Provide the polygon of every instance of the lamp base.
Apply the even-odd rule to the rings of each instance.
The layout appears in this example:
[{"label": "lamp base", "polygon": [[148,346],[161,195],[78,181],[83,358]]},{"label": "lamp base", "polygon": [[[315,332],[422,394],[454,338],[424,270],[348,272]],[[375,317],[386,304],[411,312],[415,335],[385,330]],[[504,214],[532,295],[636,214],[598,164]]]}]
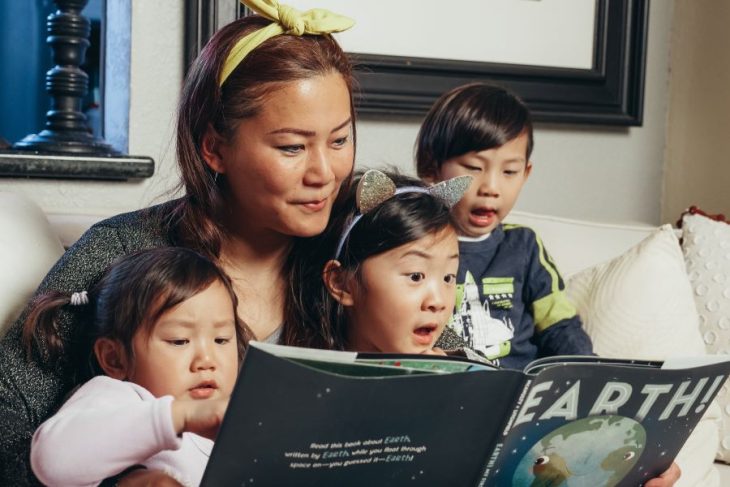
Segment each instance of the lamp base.
[{"label": "lamp base", "polygon": [[32,134],[27,136],[13,145],[13,149],[18,150],[60,154],[75,155],[97,156],[108,155],[117,155],[121,154],[104,141],[95,137],[90,133],[74,131],[60,132],[46,129],[37,134]]}]

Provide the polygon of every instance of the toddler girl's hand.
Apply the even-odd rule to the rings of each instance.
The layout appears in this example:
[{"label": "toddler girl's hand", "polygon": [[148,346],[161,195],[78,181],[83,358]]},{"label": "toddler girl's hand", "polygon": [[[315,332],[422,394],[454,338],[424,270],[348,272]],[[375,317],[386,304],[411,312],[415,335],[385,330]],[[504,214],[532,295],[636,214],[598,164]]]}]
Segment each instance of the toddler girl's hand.
[{"label": "toddler girl's hand", "polygon": [[173,423],[176,431],[179,436],[183,432],[190,432],[214,440],[216,436],[226,410],[228,403],[228,397],[224,398],[210,399],[201,400],[185,399],[175,399],[172,404]]},{"label": "toddler girl's hand", "polygon": [[143,468],[129,472],[117,480],[116,485],[119,487],[184,487],[179,482],[162,471],[156,470],[148,470]]}]

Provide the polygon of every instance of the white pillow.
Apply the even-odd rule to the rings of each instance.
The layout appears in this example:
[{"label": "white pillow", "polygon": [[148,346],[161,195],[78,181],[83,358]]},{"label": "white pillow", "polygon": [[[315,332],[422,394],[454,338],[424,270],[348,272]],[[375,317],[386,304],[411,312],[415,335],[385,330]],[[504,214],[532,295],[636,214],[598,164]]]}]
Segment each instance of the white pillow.
[{"label": "white pillow", "polygon": [[666,225],[655,230],[652,234],[620,256],[608,262],[583,271],[570,278],[567,284],[567,295],[578,309],[586,330],[591,337],[597,354],[603,356],[662,360],[671,356],[704,355],[705,349],[698,327],[698,317],[678,240],[670,226]]},{"label": "white pillow", "polygon": [[[591,336],[597,355],[612,357],[662,360],[674,356],[702,355],[706,353],[698,325],[698,317],[679,242],[672,228],[666,225],[657,229],[641,242],[613,260],[578,273],[567,281],[567,294],[578,309],[587,332]],[[687,441],[676,459],[682,471],[682,477],[676,486],[700,485],[709,487],[719,485],[719,477],[714,464],[718,441],[717,406],[712,405]]]},{"label": "white pillow", "polygon": [[[686,215],[683,220],[683,249],[689,278],[699,316],[699,328],[708,352],[714,354],[730,354],[730,225],[712,220],[700,215]],[[718,392],[718,401],[722,410],[720,433],[720,446],[717,459],[730,464],[730,394],[728,382]]]}]

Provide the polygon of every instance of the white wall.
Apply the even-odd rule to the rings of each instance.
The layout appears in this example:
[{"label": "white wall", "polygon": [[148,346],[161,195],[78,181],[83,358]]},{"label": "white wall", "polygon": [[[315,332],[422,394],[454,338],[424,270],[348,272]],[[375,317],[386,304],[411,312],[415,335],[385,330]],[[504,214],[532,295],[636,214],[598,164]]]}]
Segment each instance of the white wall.
[{"label": "white wall", "polygon": [[27,194],[40,204],[46,211],[56,213],[68,212],[107,215],[138,208],[159,201],[159,197],[177,182],[177,173],[174,165],[173,116],[182,79],[183,25],[183,2],[176,0],[132,0],[131,9],[132,38],[129,89],[130,100],[128,141],[130,154],[152,156],[156,164],[154,178],[130,182],[23,179],[0,178],[0,191],[10,190]]},{"label": "white wall", "polygon": [[728,155],[730,151],[730,61],[727,50],[730,43],[730,1],[702,0],[677,0],[672,36],[670,100],[663,209],[663,217],[669,221],[676,220],[681,212],[690,205],[696,205],[708,212],[730,214],[730,163]]},{"label": "white wall", "polygon": [[[664,148],[668,73],[668,50],[673,0],[651,2],[644,126],[627,129],[608,129],[541,125],[537,127],[533,174],[517,206],[521,210],[608,221],[639,221],[659,224],[662,162]],[[0,179],[0,189],[25,192],[51,212],[81,211],[89,213],[109,214],[145,206],[173,186],[176,181],[172,136],[174,125],[173,115],[181,80],[183,39],[183,3],[178,0],[132,0],[132,34],[130,84],[129,153],[152,156],[157,163],[155,176],[148,180],[121,183],[117,182]],[[412,151],[419,120],[376,119],[369,117],[358,122],[358,165],[393,164],[411,170]]]},{"label": "white wall", "polygon": [[[535,131],[534,170],[515,208],[520,210],[604,221],[626,221],[660,223],[660,202],[667,105],[669,42],[673,0],[651,1],[643,127],[619,128],[605,128],[549,125],[539,124]],[[358,160],[361,165],[373,166],[388,163],[412,172],[412,150],[418,127],[418,120],[361,119],[358,126]]]}]

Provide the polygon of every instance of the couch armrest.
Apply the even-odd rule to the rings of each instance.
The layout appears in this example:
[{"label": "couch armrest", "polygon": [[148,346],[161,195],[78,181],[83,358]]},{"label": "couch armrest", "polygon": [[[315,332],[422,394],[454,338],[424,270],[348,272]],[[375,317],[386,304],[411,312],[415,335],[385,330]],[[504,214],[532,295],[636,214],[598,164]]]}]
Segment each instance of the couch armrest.
[{"label": "couch armrest", "polygon": [[42,210],[33,201],[20,194],[0,191],[0,270],[0,335],[4,334],[7,326],[15,320],[47,272],[63,253],[64,249]]},{"label": "couch armrest", "polygon": [[76,242],[86,230],[99,221],[107,217],[99,215],[73,214],[48,213],[48,219],[52,229],[60,241],[64,248],[68,248]]}]

